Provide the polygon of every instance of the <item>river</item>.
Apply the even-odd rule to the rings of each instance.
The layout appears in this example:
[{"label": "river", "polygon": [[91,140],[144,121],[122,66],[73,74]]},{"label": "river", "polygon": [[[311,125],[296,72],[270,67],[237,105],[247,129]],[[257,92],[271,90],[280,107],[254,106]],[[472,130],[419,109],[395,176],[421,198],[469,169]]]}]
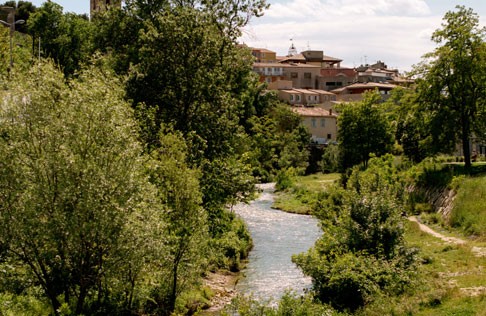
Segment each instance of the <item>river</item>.
[{"label": "river", "polygon": [[240,204],[235,207],[235,211],[247,224],[253,240],[254,247],[249,256],[249,263],[243,272],[245,277],[240,280],[236,288],[240,293],[251,294],[257,299],[266,300],[278,299],[288,289],[301,294],[305,288],[309,288],[311,284],[310,278],[304,276],[300,270],[291,260],[291,256],[308,250],[322,233],[315,218],[309,216],[286,213],[271,208],[274,197],[274,187],[271,183],[259,186],[263,191],[257,199],[248,204]]}]

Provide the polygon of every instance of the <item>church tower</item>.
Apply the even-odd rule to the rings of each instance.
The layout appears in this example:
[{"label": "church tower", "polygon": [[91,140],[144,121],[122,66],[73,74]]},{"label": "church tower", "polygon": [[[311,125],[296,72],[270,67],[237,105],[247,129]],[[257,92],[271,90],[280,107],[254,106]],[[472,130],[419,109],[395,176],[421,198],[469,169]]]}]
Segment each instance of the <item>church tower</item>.
[{"label": "church tower", "polygon": [[120,8],[121,8],[121,0],[90,0],[90,14],[93,15],[94,13],[99,11],[105,9],[110,6],[116,6]]}]

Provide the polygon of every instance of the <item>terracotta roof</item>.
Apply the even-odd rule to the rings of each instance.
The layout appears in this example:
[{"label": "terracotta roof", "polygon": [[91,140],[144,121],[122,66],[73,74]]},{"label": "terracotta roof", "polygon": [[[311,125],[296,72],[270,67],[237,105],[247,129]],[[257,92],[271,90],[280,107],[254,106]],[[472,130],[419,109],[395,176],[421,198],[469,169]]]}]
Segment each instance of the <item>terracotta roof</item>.
[{"label": "terracotta roof", "polygon": [[268,53],[276,53],[273,51],[269,50],[265,48],[251,48],[252,50],[257,51]]},{"label": "terracotta roof", "polygon": [[301,94],[301,92],[295,89],[280,89],[282,90],[278,90],[280,91],[293,94]]},{"label": "terracotta roof", "polygon": [[299,89],[295,88],[292,90],[299,92],[299,93],[308,94],[316,95],[319,94],[309,89]]},{"label": "terracotta roof", "polygon": [[[277,60],[279,60],[279,62],[289,62],[293,61],[304,62],[306,61],[306,59],[302,53],[299,54],[291,56],[277,56]],[[335,63],[343,61],[340,59],[325,55],[323,55],[323,56],[322,62],[333,62]]]},{"label": "terracotta roof", "polygon": [[288,64],[272,63],[253,63],[253,67],[273,67],[288,68],[292,66]]},{"label": "terracotta roof", "polygon": [[316,89],[309,89],[309,90],[319,94],[332,95],[336,95],[333,93],[328,91]]},{"label": "terracotta roof", "polygon": [[399,86],[391,84],[385,83],[381,83],[369,82],[367,83],[356,83],[340,88],[332,90],[331,92],[336,93],[338,93],[346,90],[361,89],[368,89],[379,88],[377,89],[384,88],[393,89]]},{"label": "terracotta roof", "polygon": [[319,107],[292,107],[292,111],[295,113],[299,114],[300,116],[315,117],[336,117],[336,115],[334,114],[330,114],[329,111]]},{"label": "terracotta roof", "polygon": [[314,68],[321,69],[321,67],[316,65],[309,64],[295,63],[279,63],[277,64],[284,65],[288,65],[289,68]]}]

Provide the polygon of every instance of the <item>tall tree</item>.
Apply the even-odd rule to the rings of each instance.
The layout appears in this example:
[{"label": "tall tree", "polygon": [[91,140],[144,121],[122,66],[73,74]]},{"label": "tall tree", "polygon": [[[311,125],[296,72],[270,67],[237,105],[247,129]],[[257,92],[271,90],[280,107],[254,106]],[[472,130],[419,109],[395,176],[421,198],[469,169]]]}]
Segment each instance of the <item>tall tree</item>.
[{"label": "tall tree", "polygon": [[365,94],[363,101],[344,105],[338,120],[339,130],[338,138],[339,146],[341,168],[346,169],[355,165],[361,164],[366,167],[371,154],[379,156],[389,152],[393,143],[393,134],[383,108],[380,108],[381,98],[378,92],[371,92]]},{"label": "tall tree", "polygon": [[[48,65],[11,79],[8,94],[4,99],[0,112],[0,171],[0,244],[6,242],[9,256],[18,262],[23,263],[25,268],[42,287],[56,315],[63,304],[76,314],[92,314],[104,304],[117,304],[122,297],[127,297],[125,307],[129,306],[135,290],[136,277],[127,277],[138,274],[148,255],[163,246],[163,224],[161,208],[156,201],[153,187],[146,180],[144,162],[141,158],[142,146],[136,141],[137,127],[128,104],[123,100],[119,82],[101,71],[91,69],[80,74],[79,78],[66,85],[62,74]],[[156,238],[156,242],[148,242],[153,234]]]},{"label": "tall tree", "polygon": [[471,167],[471,153],[470,142],[472,134],[480,122],[478,114],[483,113],[486,106],[486,27],[480,27],[478,15],[471,9],[467,9],[463,6],[457,6],[455,11],[450,11],[445,14],[443,26],[432,34],[432,40],[439,46],[432,52],[425,56],[425,61],[414,70],[419,76],[419,99],[431,116],[430,131],[436,144],[442,144],[442,152],[449,152],[453,150],[457,141],[461,141],[466,167]]},{"label": "tall tree", "polygon": [[[73,13],[63,13],[63,9],[59,4],[49,1],[47,1],[32,14],[31,14],[27,24],[29,32],[36,42],[40,39],[41,56],[47,58],[52,58],[63,70],[66,76],[72,75],[80,68],[83,63],[88,61],[94,51],[92,38],[94,29],[87,16]],[[38,41],[35,46],[37,48]]]}]

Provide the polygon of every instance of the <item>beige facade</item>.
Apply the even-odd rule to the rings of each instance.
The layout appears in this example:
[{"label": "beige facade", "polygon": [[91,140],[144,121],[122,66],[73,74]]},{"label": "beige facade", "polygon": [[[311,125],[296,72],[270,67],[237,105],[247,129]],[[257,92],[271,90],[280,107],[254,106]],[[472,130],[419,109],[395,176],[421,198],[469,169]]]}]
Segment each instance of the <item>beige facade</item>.
[{"label": "beige facade", "polygon": [[317,88],[318,80],[319,75],[320,77],[320,71],[321,67],[313,65],[303,64],[288,64],[284,69],[283,67],[283,79],[292,81],[293,87],[299,89],[313,89]]},{"label": "beige facade", "polygon": [[331,143],[336,142],[337,136],[337,116],[331,112],[326,110],[319,107],[292,107],[293,112],[299,115],[302,119],[302,125],[306,127],[311,134],[313,142],[320,145],[325,145]]},{"label": "beige facade", "polygon": [[253,66],[253,71],[260,75],[260,82],[265,82],[270,83],[284,79],[284,67],[287,67],[287,65],[283,65],[276,63],[254,63]]},{"label": "beige facade", "polygon": [[252,48],[252,54],[255,58],[256,63],[276,63],[277,61],[276,56],[276,52],[271,51],[267,49],[261,48]]},{"label": "beige facade", "polygon": [[[326,91],[313,89],[292,89],[290,84],[289,88],[289,81],[276,81],[278,82],[272,83],[272,87],[276,87],[280,84],[285,87],[278,90],[278,98],[282,101],[292,105],[317,106],[324,108],[326,107],[320,105],[322,105],[336,101],[336,95],[332,93]],[[281,84],[286,82],[286,85]]]}]

